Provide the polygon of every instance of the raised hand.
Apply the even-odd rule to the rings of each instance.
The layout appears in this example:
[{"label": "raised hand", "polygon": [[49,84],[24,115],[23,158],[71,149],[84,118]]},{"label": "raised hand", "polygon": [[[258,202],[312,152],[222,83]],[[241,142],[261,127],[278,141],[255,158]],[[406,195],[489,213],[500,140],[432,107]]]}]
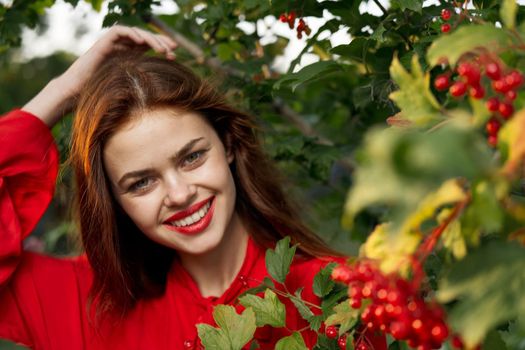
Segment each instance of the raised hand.
[{"label": "raised hand", "polygon": [[140,49],[145,50],[152,49],[156,52],[164,55],[169,59],[174,59],[173,51],[177,45],[173,40],[166,36],[153,33],[139,28],[116,25],[111,28],[103,35],[94,44],[86,53],[81,56],[60,76],[51,81],[30,101],[22,108],[35,115],[44,121],[47,125],[52,126],[64,115],[73,108],[75,99],[85,83],[106,59],[116,52],[124,50]]}]

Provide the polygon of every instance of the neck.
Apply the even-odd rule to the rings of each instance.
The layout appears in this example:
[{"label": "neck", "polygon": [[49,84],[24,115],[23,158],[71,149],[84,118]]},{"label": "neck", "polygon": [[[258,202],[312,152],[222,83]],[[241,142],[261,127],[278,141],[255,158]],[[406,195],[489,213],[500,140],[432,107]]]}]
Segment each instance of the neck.
[{"label": "neck", "polygon": [[181,254],[180,259],[182,264],[195,281],[203,297],[219,297],[227,290],[239,272],[245,259],[248,235],[239,217],[234,213],[229,228],[225,234],[219,245],[212,250],[203,254],[197,255]]}]

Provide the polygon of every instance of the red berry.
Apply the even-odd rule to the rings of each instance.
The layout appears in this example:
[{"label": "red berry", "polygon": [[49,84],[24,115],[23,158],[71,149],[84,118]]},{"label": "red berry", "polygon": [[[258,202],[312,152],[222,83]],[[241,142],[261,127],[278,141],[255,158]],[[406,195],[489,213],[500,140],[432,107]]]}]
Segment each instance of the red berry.
[{"label": "red berry", "polygon": [[290,11],[287,17],[287,19],[290,29],[293,29],[295,25],[295,23],[296,15],[294,11]]},{"label": "red berry", "polygon": [[397,322],[393,322],[390,326],[390,332],[394,338],[399,340],[404,339],[406,339],[410,332],[409,326],[404,322],[403,322],[395,321]]},{"label": "red berry", "polygon": [[361,299],[355,298],[350,298],[350,306],[355,309],[359,309],[361,307],[362,303]]},{"label": "red berry", "polygon": [[[487,139],[488,143],[493,147],[496,147],[498,142],[498,138],[497,135],[489,135]],[[457,347],[460,349],[463,347]]]},{"label": "red berry", "polygon": [[300,39],[302,39],[302,33],[300,32],[297,33],[297,38]]},{"label": "red berry", "polygon": [[340,337],[339,337],[338,341],[338,345],[340,350],[346,350],[347,337],[346,334],[345,334]]},{"label": "red berry", "polygon": [[510,90],[510,86],[506,83],[506,79],[504,78],[496,80],[495,79],[492,83],[492,86],[495,91],[501,93],[505,93]]},{"label": "red berry", "polygon": [[517,94],[515,90],[509,90],[505,95],[506,98],[511,101],[515,100],[517,98]]},{"label": "red berry", "polygon": [[332,270],[331,277],[334,281],[339,282],[345,283],[345,284],[349,282],[352,276],[352,270],[349,266],[345,265],[338,265]]},{"label": "red berry", "polygon": [[472,64],[468,62],[464,62],[459,65],[457,69],[458,74],[466,79],[468,84],[471,85],[479,85],[480,77],[480,72],[478,67],[473,65]]},{"label": "red berry", "polygon": [[484,97],[485,93],[485,91],[483,87],[479,85],[473,85],[469,90],[469,92],[470,96],[476,99],[480,99]]},{"label": "red berry", "polygon": [[338,329],[334,326],[328,326],[325,331],[326,336],[331,339],[335,339],[338,335]]},{"label": "red berry", "polygon": [[495,62],[489,62],[486,66],[485,68],[485,72],[488,77],[492,80],[498,80],[501,76],[501,70],[499,65]]},{"label": "red berry", "polygon": [[370,350],[370,348],[363,342],[362,342],[357,345],[356,350]]},{"label": "red berry", "polygon": [[437,341],[435,342],[442,343],[448,336],[448,330],[447,326],[443,323],[438,323],[432,327],[430,332],[432,336],[433,340]]},{"label": "red berry", "polygon": [[498,109],[499,113],[504,117],[502,118],[508,119],[510,118],[514,111],[513,105],[509,103],[505,102],[503,102],[499,104],[499,108]]},{"label": "red berry", "polygon": [[451,17],[451,11],[448,9],[442,9],[441,13],[441,17],[444,21],[448,21]]},{"label": "red berry", "polygon": [[306,24],[302,18],[301,18],[298,23],[297,30],[299,31],[303,31],[305,27]]},{"label": "red berry", "polygon": [[287,17],[285,13],[281,13],[283,14],[280,14],[279,19],[280,22],[286,23],[288,21]]},{"label": "red berry", "polygon": [[457,335],[455,335],[452,337],[451,344],[452,346],[457,349],[462,349],[464,346],[462,339]]},{"label": "red berry", "polygon": [[463,82],[461,81],[457,81],[450,87],[449,91],[452,96],[456,97],[460,97],[464,95],[467,89],[467,85]]},{"label": "red berry", "polygon": [[449,77],[447,74],[444,74],[437,76],[436,79],[435,78],[434,83],[435,88],[439,91],[442,91],[447,90],[450,84]]},{"label": "red berry", "polygon": [[486,130],[489,135],[496,135],[498,132],[501,126],[501,124],[498,119],[494,118],[491,118],[486,124]]},{"label": "red berry", "polygon": [[519,86],[523,83],[523,77],[520,72],[515,71],[513,71],[504,77],[505,81],[505,82],[509,87],[509,89],[515,88]]},{"label": "red berry", "polygon": [[493,112],[498,111],[499,107],[499,102],[498,98],[494,97],[491,98],[486,101],[486,106],[489,111]]},{"label": "red berry", "polygon": [[445,23],[441,25],[441,32],[444,33],[448,33],[451,29],[451,27],[449,23]]}]

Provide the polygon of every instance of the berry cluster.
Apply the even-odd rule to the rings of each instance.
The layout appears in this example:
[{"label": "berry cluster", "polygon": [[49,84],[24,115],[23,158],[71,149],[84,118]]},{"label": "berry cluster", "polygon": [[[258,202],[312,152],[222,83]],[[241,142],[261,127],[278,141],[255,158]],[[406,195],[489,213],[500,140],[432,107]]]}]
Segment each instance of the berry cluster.
[{"label": "berry cluster", "polygon": [[297,34],[297,39],[302,39],[304,32],[306,35],[310,35],[311,31],[310,27],[307,25],[303,18],[299,18],[298,22],[297,27],[295,25],[295,24],[297,17],[295,12],[293,11],[288,12],[290,13],[284,13],[280,14],[279,19],[280,21],[284,23],[288,23],[290,29],[293,29],[296,27]]},{"label": "berry cluster", "polygon": [[486,125],[486,129],[488,136],[489,145],[496,146],[498,139],[497,137],[499,129],[504,122],[512,117],[514,110],[513,102],[517,96],[517,90],[523,85],[524,77],[518,70],[504,70],[501,63],[496,59],[486,56],[479,56],[477,60],[473,60],[461,62],[456,68],[457,78],[452,84],[450,77],[452,73],[448,72],[437,76],[434,81],[434,85],[437,90],[442,91],[447,90],[454,97],[459,98],[468,93],[472,98],[481,99],[489,95],[486,104],[487,109],[492,115]]},{"label": "berry cluster", "polygon": [[447,33],[451,30],[451,26],[448,22],[450,19],[452,15],[452,12],[448,9],[443,9],[441,12],[441,18],[444,22],[441,26],[441,32],[443,33]]},{"label": "berry cluster", "polygon": [[[353,267],[341,265],[334,269],[331,276],[333,280],[347,284],[349,288],[349,301],[352,308],[358,309],[365,305],[361,315],[361,322],[372,331],[378,330],[392,335],[395,339],[407,341],[408,346],[421,350],[439,349],[450,333],[444,319],[444,313],[442,309],[437,303],[425,302],[418,292],[416,287],[397,275],[384,275],[375,265],[368,261],[359,261]],[[363,300],[367,300],[367,304],[363,304]]]}]

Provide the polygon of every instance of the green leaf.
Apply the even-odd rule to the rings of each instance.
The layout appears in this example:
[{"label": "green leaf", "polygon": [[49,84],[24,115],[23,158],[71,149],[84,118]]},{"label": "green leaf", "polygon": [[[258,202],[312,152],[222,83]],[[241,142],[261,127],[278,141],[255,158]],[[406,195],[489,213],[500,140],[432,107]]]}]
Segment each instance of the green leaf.
[{"label": "green leaf", "polygon": [[393,0],[392,3],[397,5],[402,10],[408,9],[417,12],[421,13],[423,1],[421,0]]},{"label": "green leaf", "polygon": [[306,321],[310,321],[315,315],[302,299],[301,297],[302,289],[304,288],[301,288],[295,291],[295,297],[289,298],[297,309],[302,318],[306,320]]},{"label": "green leaf", "polygon": [[266,252],[266,265],[268,273],[279,283],[284,283],[287,275],[289,272],[292,261],[296,250],[296,246],[290,247],[290,237],[286,237],[277,242],[275,250],[269,249]]},{"label": "green leaf", "polygon": [[348,300],[345,300],[334,307],[335,313],[327,318],[325,322],[326,326],[333,325],[340,325],[339,330],[339,334],[345,333],[351,329],[355,326],[359,317],[360,311],[359,309],[353,309],[350,305]]},{"label": "green leaf", "polygon": [[472,347],[481,342],[489,331],[504,321],[513,319],[520,315],[525,313],[525,277],[525,248],[517,244],[501,242],[493,242],[466,256],[462,261],[452,267],[450,274],[441,282],[437,300],[444,302],[457,301],[449,314],[448,319],[454,330],[460,333],[467,346]]},{"label": "green leaf", "polygon": [[313,281],[313,290],[314,294],[321,298],[329,294],[333,288],[335,283],[331,278],[331,273],[333,269],[336,265],[336,263],[330,263],[316,274]]},{"label": "green leaf", "polygon": [[254,310],[255,314],[257,327],[261,327],[265,325],[270,325],[274,327],[284,327],[285,325],[286,314],[285,305],[280,301],[275,293],[271,289],[266,289],[264,296],[264,298],[254,295],[247,295],[239,298],[240,303],[247,308],[250,307]]},{"label": "green leaf", "polygon": [[308,350],[300,333],[296,332],[295,332],[290,335],[290,336],[282,338],[276,343],[275,350]]},{"label": "green leaf", "polygon": [[412,73],[407,72],[396,56],[394,58],[390,67],[390,73],[392,78],[400,89],[390,94],[390,98],[398,105],[401,110],[402,117],[413,122],[417,125],[425,125],[432,122],[436,122],[444,118],[440,113],[440,106],[430,90],[429,85],[430,77],[428,73],[424,73],[419,63],[417,55],[412,56]]},{"label": "green leaf", "polygon": [[256,329],[256,321],[253,309],[249,308],[245,309],[241,315],[237,314],[234,307],[229,305],[216,305],[213,311],[213,317],[219,328],[216,328],[206,324],[198,324],[197,327],[199,336],[206,350],[214,349],[221,350],[229,349],[230,350],[240,350],[252,339]]},{"label": "green leaf", "polygon": [[274,89],[277,90],[283,87],[290,86],[293,93],[297,87],[308,82],[311,82],[316,80],[325,78],[331,73],[341,70],[340,65],[334,61],[320,61],[309,65],[303,68],[298,72],[285,75],[274,84]]},{"label": "green leaf", "polygon": [[440,36],[429,48],[427,54],[427,60],[431,66],[435,66],[445,58],[451,66],[455,65],[458,59],[465,53],[479,47],[485,47],[492,51],[498,50],[498,48],[505,47],[511,43],[511,38],[506,31],[491,24],[484,24],[480,25],[471,25],[461,27],[451,34]]},{"label": "green leaf", "polygon": [[508,28],[510,29],[514,29],[516,24],[516,16],[518,8],[518,5],[516,0],[503,0],[503,2],[500,9],[500,16],[504,25]]},{"label": "green leaf", "polygon": [[197,324],[197,328],[199,337],[206,350],[215,350],[230,349],[230,342],[226,334],[220,329],[211,326],[207,324]]}]

